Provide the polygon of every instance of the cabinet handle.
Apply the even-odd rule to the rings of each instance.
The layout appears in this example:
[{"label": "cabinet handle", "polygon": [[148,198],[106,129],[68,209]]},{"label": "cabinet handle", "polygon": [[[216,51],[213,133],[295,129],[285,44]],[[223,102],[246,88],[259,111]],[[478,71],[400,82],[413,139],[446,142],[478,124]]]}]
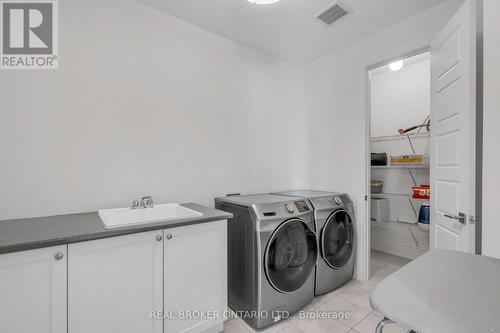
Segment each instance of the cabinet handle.
[{"label": "cabinet handle", "polygon": [[172,239],[173,235],[172,237],[172,233],[171,235],[170,233],[166,235],[166,237],[168,240]]},{"label": "cabinet handle", "polygon": [[57,260],[61,260],[64,256],[64,254],[60,252],[59,252],[55,254],[54,258]]},{"label": "cabinet handle", "polygon": [[163,237],[161,235],[157,235],[156,238],[157,241],[162,241]]}]

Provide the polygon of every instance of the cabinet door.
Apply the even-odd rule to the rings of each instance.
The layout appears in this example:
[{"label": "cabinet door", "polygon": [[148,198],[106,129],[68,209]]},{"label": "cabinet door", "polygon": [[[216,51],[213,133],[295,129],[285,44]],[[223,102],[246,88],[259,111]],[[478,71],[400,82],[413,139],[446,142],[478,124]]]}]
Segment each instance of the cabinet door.
[{"label": "cabinet door", "polygon": [[162,311],[163,304],[163,230],[154,232],[149,232],[103,239],[73,244],[69,244],[68,253],[69,260],[68,277],[68,325],[70,333],[109,333],[113,332],[126,333],[163,333],[163,321],[150,319],[150,311]]},{"label": "cabinet door", "polygon": [[[227,306],[227,243],[226,220],[165,230],[165,243],[164,259],[165,277],[164,290],[165,312],[171,317],[164,320],[165,328],[165,333],[190,332],[199,332],[209,329],[213,329],[222,324]],[[182,318],[191,315],[197,318]],[[197,315],[203,315],[207,318],[201,318]]]},{"label": "cabinet door", "polygon": [[0,332],[11,333],[62,333],[67,331],[67,266],[66,245],[60,246],[0,255]]}]

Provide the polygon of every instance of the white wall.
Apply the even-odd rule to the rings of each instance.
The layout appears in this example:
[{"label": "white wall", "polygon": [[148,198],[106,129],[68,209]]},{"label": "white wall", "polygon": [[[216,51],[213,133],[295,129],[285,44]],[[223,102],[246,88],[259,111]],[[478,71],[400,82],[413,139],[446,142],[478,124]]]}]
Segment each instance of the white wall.
[{"label": "white wall", "polygon": [[449,1],[441,5],[411,18],[373,35],[351,46],[322,58],[301,68],[301,74],[303,82],[303,105],[311,120],[308,133],[309,161],[308,170],[311,187],[348,192],[354,200],[358,224],[358,277],[366,278],[368,274],[361,265],[360,254],[366,252],[367,237],[367,232],[359,233],[363,228],[367,230],[364,198],[366,194],[366,160],[368,151],[366,133],[366,110],[367,66],[398,57],[403,53],[427,46],[435,33],[440,30],[460,5],[461,1]]},{"label": "white wall", "polygon": [[[272,59],[131,0],[121,0],[119,7],[114,0],[60,0],[60,68],[56,71],[3,71],[0,75],[0,219],[91,211],[101,208],[127,205],[140,194],[152,194],[158,202],[194,201],[212,205],[212,197],[231,192],[256,192],[305,187],[348,192],[354,200],[358,220],[363,221],[365,186],[366,140],[365,136],[366,66],[388,59],[427,44],[429,39],[458,7],[460,0],[453,0],[402,22],[338,52],[328,55],[297,70]],[[357,251],[365,242],[360,238]]]},{"label": "white wall", "polygon": [[128,205],[140,195],[150,194],[159,202],[180,202],[193,201],[211,205],[214,197],[230,192],[253,192],[281,190],[304,186],[304,144],[302,138],[304,118],[296,104],[297,84],[294,69],[259,53],[212,34],[132,0],[65,0],[59,2],[60,24],[60,63],[58,71],[1,71],[0,77],[0,219],[92,211],[102,208]]},{"label": "white wall", "polygon": [[499,205],[500,173],[500,158],[498,145],[500,141],[500,96],[498,92],[500,85],[500,45],[498,42],[498,37],[500,30],[500,1],[496,0],[484,0],[484,109],[484,128],[483,147],[484,151],[483,168],[483,210],[482,214],[483,224],[483,254],[489,256],[500,258],[500,223],[498,205]]},{"label": "white wall", "polygon": [[427,52],[405,60],[405,66],[400,70],[395,72],[388,69],[388,65],[373,70],[370,77],[371,109],[371,136],[376,137],[398,135],[397,129],[402,128],[408,128],[415,125],[423,123],[426,117],[430,115],[430,53]]}]

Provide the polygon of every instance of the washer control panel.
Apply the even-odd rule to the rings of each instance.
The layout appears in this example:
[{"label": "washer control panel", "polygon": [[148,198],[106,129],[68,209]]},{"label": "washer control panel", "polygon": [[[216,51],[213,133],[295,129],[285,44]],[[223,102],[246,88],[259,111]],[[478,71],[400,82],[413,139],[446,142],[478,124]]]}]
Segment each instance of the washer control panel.
[{"label": "washer control panel", "polygon": [[306,212],[310,210],[310,209],[306,201],[302,200],[299,200],[294,202],[296,207],[297,207],[297,210],[302,213],[302,212]]},{"label": "washer control panel", "polygon": [[293,204],[294,203],[289,202],[285,204],[285,208],[288,213],[293,214],[295,212],[295,208]]}]

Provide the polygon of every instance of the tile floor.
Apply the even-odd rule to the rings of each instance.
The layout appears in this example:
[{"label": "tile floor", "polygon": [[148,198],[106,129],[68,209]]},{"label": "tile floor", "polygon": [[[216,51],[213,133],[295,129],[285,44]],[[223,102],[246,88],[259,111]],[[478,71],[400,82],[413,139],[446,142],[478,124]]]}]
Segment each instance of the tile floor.
[{"label": "tile floor", "polygon": [[[369,301],[369,296],[372,289],[384,278],[409,262],[409,260],[378,251],[372,251],[371,264],[371,277],[369,281],[361,282],[354,280],[342,287],[328,294],[316,297],[311,304],[306,307],[305,311],[334,311],[351,312],[350,320],[321,320],[290,318],[259,332],[264,333],[374,333],[377,325],[382,317],[371,308]],[[232,319],[225,322],[224,333],[251,333],[255,331],[240,319]],[[406,333],[408,330],[396,325],[387,325],[383,333]]]}]

